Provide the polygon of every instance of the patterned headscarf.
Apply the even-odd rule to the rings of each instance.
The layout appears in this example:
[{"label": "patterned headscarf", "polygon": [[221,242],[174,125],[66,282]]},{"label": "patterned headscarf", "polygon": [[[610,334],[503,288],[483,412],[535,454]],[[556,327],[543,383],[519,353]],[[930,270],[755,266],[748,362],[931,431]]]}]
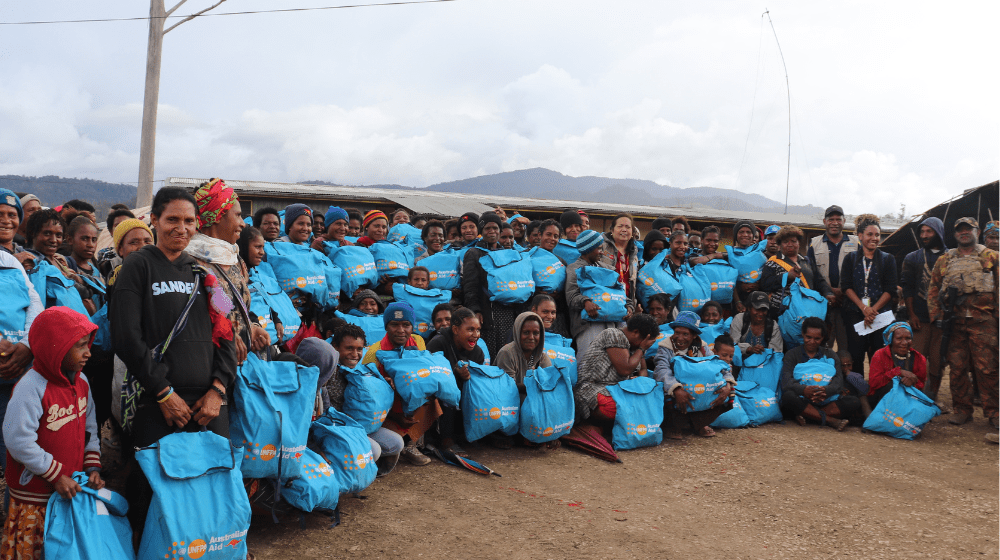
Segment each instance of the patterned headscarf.
[{"label": "patterned headscarf", "polygon": [[903,321],[897,321],[887,326],[883,332],[883,339],[886,346],[891,345],[895,330],[900,328],[904,328],[912,334],[913,333],[912,329],[908,323]]},{"label": "patterned headscarf", "polygon": [[229,187],[219,178],[215,178],[197,188],[194,195],[198,208],[199,230],[217,224],[225,212],[238,202],[238,198],[233,189]]},{"label": "patterned headscarf", "polygon": [[983,231],[983,237],[984,239],[992,233],[996,233],[1000,228],[1000,221],[995,220],[987,222]]}]

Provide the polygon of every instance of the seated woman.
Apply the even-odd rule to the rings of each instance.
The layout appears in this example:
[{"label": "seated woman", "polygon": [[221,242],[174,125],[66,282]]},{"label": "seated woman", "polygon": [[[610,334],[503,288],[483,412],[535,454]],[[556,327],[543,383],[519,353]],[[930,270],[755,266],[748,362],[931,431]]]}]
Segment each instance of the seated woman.
[{"label": "seated woman", "polygon": [[308,205],[295,203],[286,207],[284,211],[284,231],[285,235],[277,239],[277,241],[284,242],[288,242],[300,245],[306,245],[313,233],[313,210]]},{"label": "seated woman", "polygon": [[[793,348],[784,354],[781,376],[781,394],[780,405],[783,413],[794,418],[798,424],[804,426],[807,420],[824,425],[829,424],[840,432],[849,424],[848,419],[858,414],[861,409],[861,400],[845,392],[844,375],[839,360],[832,350],[824,346],[829,333],[825,321],[815,317],[808,317],[803,321],[802,332],[804,341],[803,345]],[[826,386],[802,385],[793,375],[795,367],[814,358],[824,358],[833,360],[836,365],[836,372]],[[840,395],[837,400],[829,401],[834,395]]]},{"label": "seated woman", "polygon": [[[482,365],[485,360],[485,354],[478,344],[481,326],[475,314],[467,308],[460,308],[451,314],[451,328],[441,333],[427,344],[427,350],[431,352],[442,352],[449,361],[460,390],[464,388],[465,383],[471,377],[466,365],[459,366],[459,362],[470,362]],[[440,444],[442,448],[460,456],[467,456],[466,451],[455,441],[464,434],[461,414],[457,408],[442,405],[442,414],[438,422],[441,440]]]},{"label": "seated woman", "polygon": [[573,389],[577,422],[589,419],[598,422],[614,422],[617,410],[615,402],[606,388],[628,378],[648,375],[644,358],[645,351],[654,344],[658,331],[655,320],[647,314],[633,314],[623,327],[613,327],[605,329],[593,341],[587,350],[581,352],[578,369],[578,383]]},{"label": "seated woman", "polygon": [[753,291],[749,297],[747,310],[734,316],[730,328],[729,334],[738,344],[743,357],[754,354],[758,354],[769,348],[777,352],[782,352],[784,345],[782,335],[776,321],[772,320],[768,316],[770,306],[768,294],[760,291]]},{"label": "seated woman", "polygon": [[898,376],[903,385],[923,389],[927,373],[927,360],[923,355],[911,348],[913,335],[910,325],[905,322],[896,322],[887,326],[883,332],[885,346],[875,352],[869,366],[869,389],[868,396],[869,404],[873,407],[892,389],[892,379]]},{"label": "seated woman", "polygon": [[664,383],[665,401],[665,421],[669,427],[664,434],[671,439],[682,439],[682,429],[689,421],[694,433],[704,437],[713,437],[715,433],[710,424],[723,413],[731,408],[729,396],[736,382],[729,370],[724,376],[727,383],[715,392],[719,395],[705,411],[690,411],[691,395],[683,388],[674,375],[673,359],[678,356],[701,357],[714,355],[712,351],[701,339],[698,316],[694,312],[686,311],[678,314],[677,318],[669,324],[674,331],[671,336],[660,341],[655,361],[654,378]]},{"label": "seated woman", "polygon": [[[310,365],[320,367],[320,380],[327,379],[323,386],[324,406],[331,406],[339,411],[343,411],[347,381],[345,375],[339,366],[356,367],[361,360],[366,346],[365,332],[359,326],[347,324],[334,331],[332,346],[317,338],[305,338],[295,352]],[[378,476],[384,476],[393,470],[404,447],[404,441],[400,435],[384,426],[369,435],[374,460],[378,468]]]},{"label": "seated woman", "polygon": [[[495,364],[512,377],[517,385],[522,401],[526,395],[525,376],[529,370],[551,367],[552,363],[544,348],[545,335],[544,320],[535,312],[524,312],[515,319],[513,330],[513,340],[500,349]],[[493,442],[496,447],[508,450],[512,445],[512,437],[494,433]],[[557,449],[560,445],[558,439],[545,444],[546,449],[551,450]],[[553,315],[555,306],[553,301],[544,301],[540,303],[552,308]],[[540,446],[524,440],[527,446],[532,447]]]},{"label": "seated woman", "polygon": [[[443,412],[438,400],[434,399],[420,407],[410,416],[404,416],[401,400],[397,392],[395,400],[383,426],[403,437],[407,442],[400,456],[414,465],[421,466],[430,463],[430,459],[419,451],[418,443]],[[386,376],[385,370],[377,356],[379,350],[391,350],[400,351],[405,348],[420,350],[426,349],[423,339],[413,334],[414,314],[412,307],[408,304],[400,302],[394,302],[387,306],[384,321],[386,335],[379,341],[369,346],[366,351],[362,363],[375,363],[386,381],[395,389],[393,380]]]}]

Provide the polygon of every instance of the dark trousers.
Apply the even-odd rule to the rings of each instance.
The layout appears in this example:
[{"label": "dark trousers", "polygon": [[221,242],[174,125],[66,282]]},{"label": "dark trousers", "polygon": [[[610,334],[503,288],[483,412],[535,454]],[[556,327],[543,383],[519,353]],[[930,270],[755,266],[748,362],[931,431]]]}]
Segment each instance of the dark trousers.
[{"label": "dark trousers", "polygon": [[663,428],[664,432],[672,430],[680,431],[690,423],[692,430],[696,433],[712,423],[722,414],[732,409],[732,402],[728,400],[716,407],[701,411],[693,411],[689,410],[683,413],[678,410],[674,405],[674,401],[671,399],[665,402],[664,416],[665,420]]},{"label": "dark trousers", "polygon": [[875,390],[873,394],[868,396],[868,400],[871,407],[874,408],[885,396],[891,390],[893,385],[890,380],[890,382],[880,388]]},{"label": "dark trousers", "polygon": [[[782,394],[780,402],[780,407],[783,413],[787,417],[794,417],[802,414],[808,405],[812,403],[805,398],[790,390],[785,390]],[[853,424],[860,417],[861,409],[861,403],[859,398],[849,395],[841,395],[835,402],[840,411],[840,418],[851,420]],[[821,406],[816,408],[821,410]]]},{"label": "dark trousers", "polygon": [[855,320],[845,317],[847,336],[847,349],[851,356],[855,369],[863,373],[865,358],[871,359],[875,352],[884,346],[884,342],[882,336],[884,329],[880,329],[872,333],[863,336],[858,334],[854,327],[855,324],[863,319],[863,317],[859,317]]}]

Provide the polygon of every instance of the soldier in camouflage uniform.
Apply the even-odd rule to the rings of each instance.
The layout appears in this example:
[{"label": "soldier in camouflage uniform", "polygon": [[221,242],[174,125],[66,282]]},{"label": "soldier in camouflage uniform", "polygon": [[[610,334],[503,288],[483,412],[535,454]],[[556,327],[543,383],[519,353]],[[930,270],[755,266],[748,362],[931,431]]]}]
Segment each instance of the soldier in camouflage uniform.
[{"label": "soldier in camouflage uniform", "polygon": [[928,291],[928,310],[931,321],[946,319],[943,312],[944,300],[949,287],[957,288],[957,298],[954,308],[950,343],[947,350],[953,404],[956,414],[948,421],[954,424],[962,424],[969,421],[973,410],[971,384],[964,372],[971,370],[978,381],[985,416],[994,428],[998,427],[998,338],[998,288],[1000,281],[998,274],[998,253],[977,243],[979,233],[977,220],[967,217],[956,220],[955,235],[958,247],[950,250],[935,262]]}]

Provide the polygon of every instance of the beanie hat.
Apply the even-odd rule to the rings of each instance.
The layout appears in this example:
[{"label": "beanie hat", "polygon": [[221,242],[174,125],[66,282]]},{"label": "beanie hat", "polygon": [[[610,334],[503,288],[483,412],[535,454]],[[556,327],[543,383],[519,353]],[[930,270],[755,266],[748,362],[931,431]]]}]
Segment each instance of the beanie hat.
[{"label": "beanie hat", "polygon": [[391,321],[408,321],[412,325],[416,325],[414,310],[410,304],[403,302],[393,302],[387,306],[383,318],[384,324],[386,328]]},{"label": "beanie hat", "polygon": [[385,305],[377,294],[372,289],[359,289],[353,296],[351,300],[351,307],[356,310],[365,298],[370,298],[374,300],[380,313],[384,311]]},{"label": "beanie hat", "polygon": [[735,223],[733,231],[734,241],[737,236],[740,229],[745,227],[750,229],[752,233],[756,231],[756,228],[750,220],[742,219]]},{"label": "beanie hat", "polygon": [[129,218],[119,223],[115,228],[113,234],[113,242],[112,249],[117,252],[120,245],[126,235],[131,231],[135,229],[144,229],[152,238],[153,234],[149,227],[143,221],[133,218]]},{"label": "beanie hat", "polygon": [[561,214],[559,221],[564,231],[570,226],[574,225],[578,225],[582,226],[583,222],[581,217],[577,210],[567,210]]},{"label": "beanie hat", "polygon": [[493,212],[484,212],[480,218],[478,225],[480,232],[484,229],[486,224],[490,223],[494,223],[501,229],[503,229],[503,221],[501,217],[497,213]]},{"label": "beanie hat", "polygon": [[41,201],[36,195],[32,194],[27,194],[20,198],[20,204],[22,208],[26,204],[31,201],[35,201],[42,205]]},{"label": "beanie hat", "polygon": [[598,232],[591,230],[585,230],[578,235],[576,242],[576,247],[582,256],[593,250],[603,244],[603,236]]},{"label": "beanie hat", "polygon": [[286,236],[288,234],[293,223],[302,215],[308,215],[311,219],[314,211],[307,205],[299,203],[287,205],[284,211],[285,226],[284,228]]},{"label": "beanie hat", "polygon": [[651,229],[658,230],[665,227],[668,228],[672,228],[672,223],[670,218],[664,217],[659,217],[654,219],[651,225]]},{"label": "beanie hat", "polygon": [[21,202],[20,200],[14,192],[4,188],[0,188],[0,204],[3,204],[11,206],[15,208],[17,212],[19,220],[23,220],[23,212]]},{"label": "beanie hat", "polygon": [[330,206],[324,217],[324,224],[328,226],[338,220],[342,220],[350,222],[347,212],[341,208],[336,206]]},{"label": "beanie hat", "polygon": [[466,222],[470,221],[479,227],[480,219],[479,215],[473,212],[466,212],[459,217],[458,222],[459,226]]},{"label": "beanie hat", "polygon": [[371,210],[365,214],[362,223],[362,229],[365,230],[374,220],[379,219],[384,219],[388,222],[388,218],[385,213],[379,210]]},{"label": "beanie hat", "polygon": [[701,334],[700,325],[700,319],[696,313],[692,311],[685,311],[678,314],[675,320],[668,325],[675,330],[678,327],[684,327],[689,329],[696,334]]}]

